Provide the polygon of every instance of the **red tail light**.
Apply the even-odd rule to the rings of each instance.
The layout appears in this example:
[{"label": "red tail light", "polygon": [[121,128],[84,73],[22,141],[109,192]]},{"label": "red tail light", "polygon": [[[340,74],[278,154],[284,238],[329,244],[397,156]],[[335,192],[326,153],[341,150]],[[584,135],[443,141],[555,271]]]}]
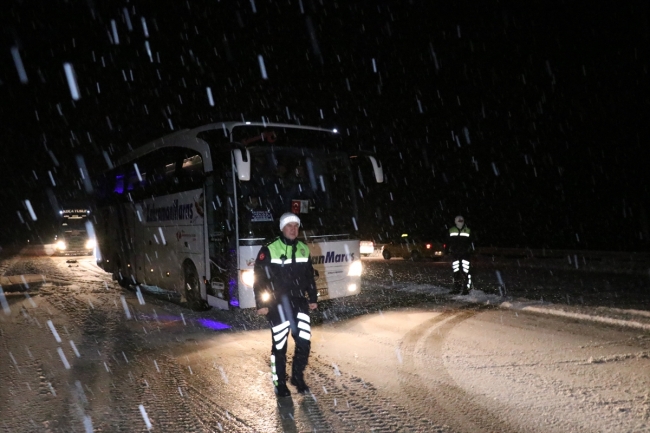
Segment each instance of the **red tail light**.
[{"label": "red tail light", "polygon": [[431,244],[426,244],[426,249],[430,249],[431,248]]}]

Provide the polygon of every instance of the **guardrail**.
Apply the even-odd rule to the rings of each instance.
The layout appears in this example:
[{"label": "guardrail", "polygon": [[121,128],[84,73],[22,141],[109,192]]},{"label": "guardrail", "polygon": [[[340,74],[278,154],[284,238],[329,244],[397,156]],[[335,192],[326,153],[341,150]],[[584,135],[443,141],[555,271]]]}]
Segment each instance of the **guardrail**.
[{"label": "guardrail", "polygon": [[581,250],[545,249],[517,248],[487,247],[481,247],[476,249],[477,254],[485,255],[504,256],[510,258],[525,258],[548,259],[565,259],[568,257],[576,256],[592,260],[612,259],[643,262],[650,261],[650,253],[642,252],[621,252],[603,251]]},{"label": "guardrail", "polygon": [[542,267],[560,269],[577,269],[591,272],[638,273],[644,273],[650,275],[650,253],[642,252],[624,252],[577,250],[545,249],[515,248],[481,247],[476,249],[476,254],[480,256],[482,260],[489,258],[495,262],[506,260],[516,260],[518,265],[528,267]]},{"label": "guardrail", "polygon": [[[580,250],[520,248],[488,247],[480,247],[475,250],[474,254],[479,261],[489,260],[495,263],[499,262],[516,260],[518,265],[524,267],[543,267],[555,269],[577,269],[586,271],[648,273],[650,276],[650,253],[644,252],[623,252]],[[365,257],[374,258],[381,258],[381,244],[376,244],[374,253]]]}]

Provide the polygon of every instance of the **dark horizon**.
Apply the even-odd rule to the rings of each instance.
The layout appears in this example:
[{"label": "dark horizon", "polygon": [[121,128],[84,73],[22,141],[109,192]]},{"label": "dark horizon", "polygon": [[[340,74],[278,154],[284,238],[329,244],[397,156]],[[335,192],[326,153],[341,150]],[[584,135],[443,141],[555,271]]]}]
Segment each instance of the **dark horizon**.
[{"label": "dark horizon", "polygon": [[[59,202],[82,199],[83,187],[75,157],[82,154],[91,178],[106,168],[105,153],[112,161],[129,149],[177,130],[223,120],[267,120],[337,128],[351,137],[351,145],[375,149],[384,164],[388,181],[378,200],[394,203],[386,208],[396,226],[375,225],[373,221],[359,221],[362,233],[410,230],[443,233],[459,213],[477,233],[479,246],[621,250],[648,250],[650,197],[642,150],[647,139],[648,91],[649,5],[641,1],[615,6],[589,3],[471,4],[438,5],[384,1],[370,8],[361,2],[334,3],[303,0],[278,4],[260,0],[232,5],[210,2],[144,2],[137,4],[115,1],[109,4],[45,2],[33,7],[14,0],[3,17],[0,71],[0,150],[3,178],[0,243],[48,232],[55,222],[52,193]],[[64,67],[67,62],[73,67],[81,97],[74,101]],[[23,205],[29,199],[39,220],[33,222]]]}]

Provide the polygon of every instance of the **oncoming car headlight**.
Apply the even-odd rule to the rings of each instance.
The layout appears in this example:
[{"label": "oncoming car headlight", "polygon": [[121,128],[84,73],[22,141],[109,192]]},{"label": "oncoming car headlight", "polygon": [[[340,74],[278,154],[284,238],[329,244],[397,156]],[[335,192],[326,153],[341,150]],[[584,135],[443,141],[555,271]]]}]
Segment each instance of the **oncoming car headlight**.
[{"label": "oncoming car headlight", "polygon": [[64,241],[62,240],[60,240],[56,242],[56,249],[60,250],[64,250],[66,249],[66,245]]},{"label": "oncoming car headlight", "polygon": [[248,286],[252,287],[254,283],[255,278],[254,277],[254,271],[249,269],[250,270],[245,270],[241,272],[241,281],[247,286]]},{"label": "oncoming car headlight", "polygon": [[270,295],[269,292],[263,292],[261,295],[261,297],[262,301],[266,302],[267,301],[270,299]]},{"label": "oncoming car headlight", "polygon": [[96,243],[95,239],[90,239],[86,241],[85,246],[86,249],[94,249],[96,245]]},{"label": "oncoming car headlight", "polygon": [[352,262],[349,268],[349,270],[347,275],[350,276],[361,276],[362,270],[363,270],[362,263],[360,260],[355,260],[357,261]]}]

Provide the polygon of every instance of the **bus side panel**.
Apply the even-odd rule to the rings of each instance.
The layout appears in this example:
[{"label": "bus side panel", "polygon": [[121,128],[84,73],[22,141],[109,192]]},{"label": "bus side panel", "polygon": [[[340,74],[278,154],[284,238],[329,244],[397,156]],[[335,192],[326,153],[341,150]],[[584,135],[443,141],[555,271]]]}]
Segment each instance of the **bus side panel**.
[{"label": "bus side panel", "polygon": [[[361,276],[348,276],[349,268],[353,261],[360,260],[360,240],[346,240],[344,241],[314,242],[309,244],[310,251],[312,258],[313,267],[318,272],[318,277],[316,283],[319,294],[318,300],[330,299],[359,294]],[[355,290],[351,291],[351,285],[355,285]]]},{"label": "bus side panel", "polygon": [[204,203],[202,188],[189,191],[168,195],[142,201],[142,222],[136,222],[139,226],[138,261],[143,267],[142,279],[148,284],[155,285],[166,290],[174,290],[184,295],[183,262],[190,260],[194,265],[201,281],[201,293],[206,293],[202,277],[206,275],[205,244],[203,207]]},{"label": "bus side panel", "polygon": [[[348,240],[346,241],[314,242],[308,244],[314,269],[318,272],[316,283],[319,294],[318,301],[359,294],[361,276],[348,276],[349,268],[353,261],[360,260],[360,240]],[[253,269],[256,256],[261,246],[239,246],[239,260],[241,271]],[[244,284],[238,274],[239,308],[252,308],[256,307],[253,288]],[[350,290],[351,285],[355,285],[355,290]]]}]

